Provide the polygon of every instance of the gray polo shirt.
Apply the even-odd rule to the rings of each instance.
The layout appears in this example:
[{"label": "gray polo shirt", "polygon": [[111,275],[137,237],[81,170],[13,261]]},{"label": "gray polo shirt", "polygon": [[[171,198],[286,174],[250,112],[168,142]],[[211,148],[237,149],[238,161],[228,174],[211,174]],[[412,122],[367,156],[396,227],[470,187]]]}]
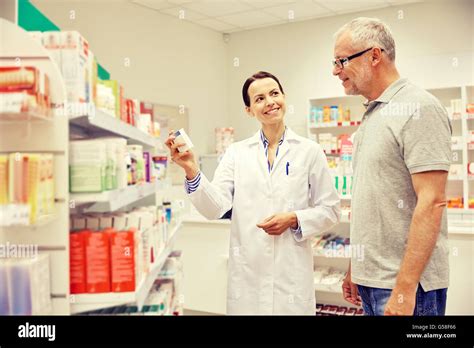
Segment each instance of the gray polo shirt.
[{"label": "gray polo shirt", "polygon": [[[371,287],[393,289],[404,253],[410,226],[417,199],[411,180],[411,174],[436,170],[449,171],[451,160],[451,126],[446,110],[434,96],[404,79],[399,79],[393,83],[375,100],[365,104],[366,108],[362,123],[354,137],[353,182],[351,224],[351,244],[354,250],[363,251],[362,255],[352,254],[351,266],[352,272],[352,281],[357,284]],[[448,287],[449,276],[446,208],[441,223],[439,237],[430,259],[421,277],[420,283],[425,291]]]}]

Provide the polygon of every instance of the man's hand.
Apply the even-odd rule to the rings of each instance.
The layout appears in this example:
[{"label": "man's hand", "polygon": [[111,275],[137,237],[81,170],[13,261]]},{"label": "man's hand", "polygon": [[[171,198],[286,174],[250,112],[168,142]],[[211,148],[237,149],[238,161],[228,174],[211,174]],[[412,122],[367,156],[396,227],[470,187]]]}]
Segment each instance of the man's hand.
[{"label": "man's hand", "polygon": [[361,298],[358,293],[358,289],[356,284],[354,284],[351,280],[351,270],[349,266],[349,269],[344,280],[342,285],[343,295],[344,299],[350,303],[359,306],[361,305]]},{"label": "man's hand", "polygon": [[296,229],[298,225],[296,214],[293,212],[286,213],[281,213],[273,215],[267,218],[256,226],[262,228],[267,234],[272,235],[280,235],[290,227]]},{"label": "man's hand", "polygon": [[413,316],[416,302],[416,289],[404,290],[399,289],[395,286],[387,303],[384,311],[384,315],[398,315]]}]

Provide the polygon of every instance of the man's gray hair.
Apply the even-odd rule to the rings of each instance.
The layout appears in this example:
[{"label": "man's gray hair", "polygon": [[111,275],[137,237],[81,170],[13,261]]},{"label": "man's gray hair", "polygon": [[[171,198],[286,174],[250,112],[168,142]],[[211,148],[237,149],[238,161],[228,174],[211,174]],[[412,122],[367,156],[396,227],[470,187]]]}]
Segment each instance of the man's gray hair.
[{"label": "man's gray hair", "polygon": [[358,17],[349,22],[339,29],[334,35],[336,39],[345,32],[349,32],[351,36],[354,49],[363,49],[371,47],[376,47],[383,48],[391,61],[395,61],[395,42],[389,27],[377,18]]}]

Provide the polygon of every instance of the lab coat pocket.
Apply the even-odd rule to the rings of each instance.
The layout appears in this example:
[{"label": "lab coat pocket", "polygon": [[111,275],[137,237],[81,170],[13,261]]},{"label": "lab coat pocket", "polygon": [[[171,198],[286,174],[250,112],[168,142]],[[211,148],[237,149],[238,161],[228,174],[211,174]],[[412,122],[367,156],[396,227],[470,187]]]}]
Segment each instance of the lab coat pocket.
[{"label": "lab coat pocket", "polygon": [[287,203],[288,212],[293,210],[306,208],[307,206],[309,195],[309,176],[307,168],[293,165],[290,164],[287,173],[284,178],[282,182],[284,186],[282,191],[284,198]]}]

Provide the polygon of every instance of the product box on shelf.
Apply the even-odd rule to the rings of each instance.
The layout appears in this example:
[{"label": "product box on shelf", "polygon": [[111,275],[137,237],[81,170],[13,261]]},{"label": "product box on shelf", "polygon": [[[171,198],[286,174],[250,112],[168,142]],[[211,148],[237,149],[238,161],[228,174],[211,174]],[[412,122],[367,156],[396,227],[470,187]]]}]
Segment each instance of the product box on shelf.
[{"label": "product box on shelf", "polygon": [[[60,71],[62,70],[62,33],[59,31],[47,31],[42,33],[42,44],[48,51],[52,58],[56,63]],[[32,35],[31,33],[30,31],[30,35]]]},{"label": "product box on shelf", "polygon": [[27,258],[20,258],[0,259],[0,315],[46,315],[51,314],[52,308],[50,285],[50,260],[48,254],[39,254],[35,257]]},{"label": "product box on shelf", "polygon": [[[2,184],[3,188],[0,193],[0,199],[4,204],[27,207],[29,224],[35,223],[38,217],[49,214],[54,213],[54,179],[53,175],[54,169],[53,158],[52,154],[48,154],[13,153],[11,154],[2,156],[0,162],[0,173],[3,178]],[[8,220],[7,216],[4,220]]]},{"label": "product box on shelf", "polygon": [[73,294],[84,293],[87,291],[86,286],[86,258],[85,237],[84,233],[75,232],[71,232],[69,236],[70,242],[70,293]]},{"label": "product box on shelf", "polygon": [[105,189],[106,167],[106,146],[105,142],[99,139],[100,140],[84,140],[70,141],[69,152],[70,192],[76,193],[87,192],[101,192]]},{"label": "product box on shelf", "polygon": [[82,232],[84,234],[86,255],[86,291],[89,293],[98,293],[109,292],[111,291],[110,272],[110,248],[109,233],[97,232],[87,230]]},{"label": "product box on shelf", "polygon": [[135,249],[136,244],[135,240],[136,230],[130,231],[118,231],[114,229],[110,229],[110,242],[111,264],[111,292],[124,292],[135,291],[136,282],[135,254],[136,250]]},{"label": "product box on shelf", "polygon": [[119,82],[115,80],[99,80],[98,83],[110,89],[114,98],[115,103],[114,112],[114,116],[119,119],[121,119],[123,104],[122,106],[123,93],[123,89]]},{"label": "product box on shelf", "polygon": [[0,155],[0,205],[4,205],[8,204],[9,200],[8,194],[9,192],[8,186],[9,184],[8,165],[9,157],[6,155]]},{"label": "product box on shelf", "polygon": [[0,67],[0,112],[17,112],[36,111],[46,116],[50,115],[51,104],[50,97],[50,84],[48,75],[36,67],[28,66],[24,67]]},{"label": "product box on shelf", "polygon": [[87,41],[83,38],[79,32],[75,31],[60,31],[61,41],[61,71],[66,87],[68,103],[85,103],[90,101],[89,91],[90,93],[90,75],[88,70],[89,66],[89,46]]}]

